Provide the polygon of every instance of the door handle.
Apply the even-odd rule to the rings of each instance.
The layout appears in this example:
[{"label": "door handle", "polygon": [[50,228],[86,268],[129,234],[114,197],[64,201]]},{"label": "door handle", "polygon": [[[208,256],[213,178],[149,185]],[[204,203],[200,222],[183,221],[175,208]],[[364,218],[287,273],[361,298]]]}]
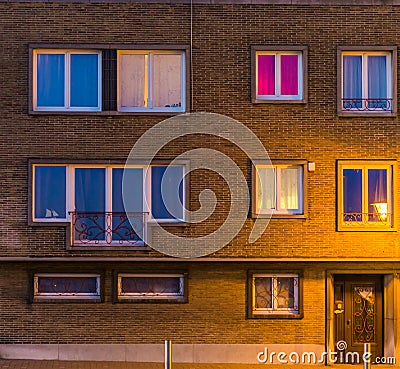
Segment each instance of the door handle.
[{"label": "door handle", "polygon": [[347,325],[350,325],[351,321],[349,320],[346,321]]}]

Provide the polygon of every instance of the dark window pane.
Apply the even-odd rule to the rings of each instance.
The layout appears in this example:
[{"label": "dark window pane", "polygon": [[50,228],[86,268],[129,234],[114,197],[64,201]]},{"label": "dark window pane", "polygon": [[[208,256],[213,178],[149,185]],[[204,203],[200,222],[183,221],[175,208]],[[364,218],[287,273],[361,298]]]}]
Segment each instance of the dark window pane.
[{"label": "dark window pane", "polygon": [[105,168],[75,168],[75,203],[76,211],[87,212],[105,212]]},{"label": "dark window pane", "polygon": [[255,297],[255,308],[262,309],[272,309],[272,277],[254,277]]},{"label": "dark window pane", "polygon": [[362,213],[362,169],[343,169],[343,187],[344,213]]},{"label": "dark window pane", "polygon": [[37,294],[65,294],[69,295],[80,294],[98,294],[97,287],[97,277],[63,277],[39,276],[37,282]]},{"label": "dark window pane", "polygon": [[368,205],[369,213],[372,214],[377,213],[378,217],[371,216],[370,220],[374,221],[379,220],[384,220],[381,216],[387,217],[388,208],[387,179],[387,169],[368,169]]},{"label": "dark window pane", "polygon": [[66,218],[66,166],[34,166],[34,187],[35,185],[34,196],[35,205],[34,214],[35,218]]},{"label": "dark window pane", "polygon": [[343,99],[353,99],[353,101],[347,102],[346,101],[344,106],[348,106],[352,108],[362,108],[362,102],[361,100],[362,96],[362,56],[343,56]]},{"label": "dark window pane", "polygon": [[121,277],[121,290],[122,294],[153,295],[183,295],[183,287],[181,281],[181,277],[141,277],[137,277],[133,276],[131,277]]},{"label": "dark window pane", "polygon": [[291,277],[277,277],[277,281],[275,301],[274,308],[287,308],[291,309],[295,308],[295,278]]}]

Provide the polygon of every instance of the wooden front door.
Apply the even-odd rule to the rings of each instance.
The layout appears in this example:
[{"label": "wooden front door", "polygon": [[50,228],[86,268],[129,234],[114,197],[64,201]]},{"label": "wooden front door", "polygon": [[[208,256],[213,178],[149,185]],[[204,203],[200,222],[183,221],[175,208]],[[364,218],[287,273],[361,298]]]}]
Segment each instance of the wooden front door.
[{"label": "wooden front door", "polygon": [[[383,309],[382,286],[382,276],[378,275],[337,275],[335,278],[334,299],[335,331],[335,337],[336,343],[342,341],[341,347],[345,348],[344,353],[350,352],[358,352],[361,364],[364,350],[364,343],[371,343],[372,362],[376,356],[383,356]],[[340,352],[340,347],[336,350]]]}]

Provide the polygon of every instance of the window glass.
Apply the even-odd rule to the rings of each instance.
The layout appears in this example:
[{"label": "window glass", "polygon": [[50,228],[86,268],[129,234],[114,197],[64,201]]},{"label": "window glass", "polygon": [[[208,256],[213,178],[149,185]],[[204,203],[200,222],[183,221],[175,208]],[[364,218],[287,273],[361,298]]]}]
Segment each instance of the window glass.
[{"label": "window glass", "polygon": [[[343,97],[346,99],[362,99],[362,56],[343,56]],[[361,101],[357,103],[357,107],[361,108]]]},{"label": "window glass", "polygon": [[276,308],[281,309],[295,309],[295,279],[291,277],[278,277],[276,281]]},{"label": "window glass", "polygon": [[255,309],[272,309],[272,277],[254,277],[255,295]]},{"label": "window glass", "polygon": [[143,54],[121,54],[119,62],[119,71],[120,75],[119,77],[121,93],[121,107],[143,107],[147,106],[145,99],[145,95],[147,95],[147,88],[145,78],[145,73],[148,56]]},{"label": "window glass", "polygon": [[67,215],[66,212],[66,166],[34,166],[34,205],[35,203],[34,214],[34,218],[60,218],[65,219]]},{"label": "window glass", "polygon": [[64,84],[65,56],[64,54],[37,54],[37,105],[45,107],[62,107],[65,105],[64,96],[64,92],[65,88]]},{"label": "window glass", "polygon": [[[343,169],[343,178],[344,200],[344,212],[347,213],[362,213],[362,169]],[[344,218],[346,219],[346,213]]]},{"label": "window glass", "polygon": [[299,169],[295,167],[290,168],[282,168],[280,171],[280,209],[290,209],[294,210],[299,209],[299,186],[298,177]]},{"label": "window glass", "polygon": [[258,202],[259,209],[271,210],[276,208],[276,197],[275,174],[275,168],[257,168],[258,172],[259,178],[260,183],[258,183],[259,188],[258,194],[259,204]]},{"label": "window glass", "polygon": [[[112,212],[121,212],[125,211],[132,212],[143,212],[143,168],[112,168]],[[123,202],[122,188],[123,178],[124,178],[127,191],[125,193],[125,205]]]},{"label": "window glass", "polygon": [[76,211],[81,212],[105,212],[105,168],[75,168],[75,203]]},{"label": "window glass", "polygon": [[281,55],[280,59],[281,65],[281,95],[298,95],[298,55]]},{"label": "window glass", "polygon": [[387,204],[388,200],[387,191],[387,170],[383,169],[369,169],[368,172],[368,212],[373,214],[376,209],[376,204]]},{"label": "window glass", "polygon": [[275,95],[275,55],[258,55],[258,95]]},{"label": "window glass", "polygon": [[183,219],[183,167],[179,166],[155,166],[151,168],[151,205],[152,215],[154,219]]},{"label": "window glass", "polygon": [[98,100],[98,70],[98,54],[70,54],[70,73],[71,83],[70,90],[71,96],[71,107],[96,107],[99,105]]}]

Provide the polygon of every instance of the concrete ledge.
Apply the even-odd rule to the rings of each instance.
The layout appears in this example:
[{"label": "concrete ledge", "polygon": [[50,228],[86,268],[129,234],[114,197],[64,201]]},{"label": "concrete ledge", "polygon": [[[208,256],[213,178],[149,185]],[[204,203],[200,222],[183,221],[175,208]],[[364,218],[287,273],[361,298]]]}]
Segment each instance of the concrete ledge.
[{"label": "concrete ledge", "polygon": [[[164,344],[52,344],[0,344],[0,359],[49,360],[78,361],[111,361],[134,362],[152,362],[159,363],[164,362]],[[286,361],[294,351],[301,357],[303,353],[315,353],[317,362],[321,357],[325,345],[308,344],[210,344],[173,344],[172,350],[174,363],[226,363],[249,364],[258,364],[259,353],[262,352],[261,358],[268,359],[267,364],[278,364],[277,355],[280,352],[286,353]],[[270,359],[273,351],[275,353],[272,363]]]}]

